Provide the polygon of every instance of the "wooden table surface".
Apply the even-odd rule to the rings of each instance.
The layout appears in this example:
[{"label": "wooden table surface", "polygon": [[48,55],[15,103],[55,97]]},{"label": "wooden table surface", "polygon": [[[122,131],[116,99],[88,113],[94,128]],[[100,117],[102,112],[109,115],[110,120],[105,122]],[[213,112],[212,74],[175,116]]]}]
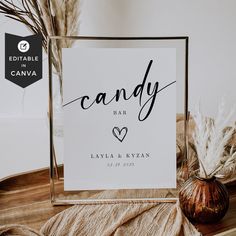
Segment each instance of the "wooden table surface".
[{"label": "wooden table surface", "polygon": [[[71,206],[52,206],[49,199],[50,194],[49,189],[49,179],[48,170],[46,169],[24,174],[6,179],[0,182],[0,225],[9,224],[23,224],[35,229],[39,230],[44,223],[51,217]],[[230,203],[229,210],[223,220],[217,223],[205,225],[201,224],[196,224],[197,229],[204,235],[214,235],[217,233],[223,232],[236,227],[236,186],[236,185],[227,186],[230,194]]]}]

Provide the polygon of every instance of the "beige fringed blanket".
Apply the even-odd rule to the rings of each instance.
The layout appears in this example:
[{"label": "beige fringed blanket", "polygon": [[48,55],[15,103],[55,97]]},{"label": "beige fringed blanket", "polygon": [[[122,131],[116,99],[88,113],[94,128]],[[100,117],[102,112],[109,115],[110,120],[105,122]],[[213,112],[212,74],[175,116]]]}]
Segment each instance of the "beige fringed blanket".
[{"label": "beige fringed blanket", "polygon": [[[130,204],[125,203],[115,204],[93,205],[78,205],[67,209],[48,220],[42,227],[39,232],[24,226],[18,225],[12,225],[0,226],[0,235],[10,235],[31,236],[39,235],[62,236],[72,236],[76,235],[81,236],[161,236],[171,236],[184,235],[188,236],[201,235],[191,223],[186,218],[179,207],[178,201],[176,204],[168,203],[163,203],[159,204],[155,203],[145,203],[141,204],[136,203]],[[177,154],[179,167],[181,163],[183,151],[183,133],[181,132],[184,124],[182,116],[177,118]],[[196,158],[196,154],[194,150],[194,146],[190,134],[189,139],[190,140],[189,153],[190,160],[189,165],[189,170],[194,171],[197,167]],[[223,182],[230,182],[236,179],[236,164],[230,168],[222,171],[227,174]],[[228,145],[229,147],[236,143],[236,135],[234,134]],[[193,121],[190,119],[190,133],[194,126]]]},{"label": "beige fringed blanket", "polygon": [[9,235],[34,236],[39,235],[70,236],[74,235],[83,236],[145,236],[165,236],[184,235],[188,236],[195,235],[201,235],[188,220],[184,217],[178,204],[165,203],[159,204],[125,204],[96,205],[79,206],[74,206],[49,219],[39,232],[24,226],[16,225],[0,226],[0,235]]}]

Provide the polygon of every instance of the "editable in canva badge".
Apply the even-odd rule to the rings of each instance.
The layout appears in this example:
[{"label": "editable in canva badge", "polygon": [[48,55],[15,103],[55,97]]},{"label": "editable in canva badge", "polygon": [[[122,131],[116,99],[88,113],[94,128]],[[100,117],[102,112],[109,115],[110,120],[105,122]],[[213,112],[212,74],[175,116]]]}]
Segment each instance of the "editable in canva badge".
[{"label": "editable in canva badge", "polygon": [[38,34],[25,37],[9,34],[5,33],[5,77],[6,79],[23,88],[24,88],[34,83],[42,78],[42,35]]}]

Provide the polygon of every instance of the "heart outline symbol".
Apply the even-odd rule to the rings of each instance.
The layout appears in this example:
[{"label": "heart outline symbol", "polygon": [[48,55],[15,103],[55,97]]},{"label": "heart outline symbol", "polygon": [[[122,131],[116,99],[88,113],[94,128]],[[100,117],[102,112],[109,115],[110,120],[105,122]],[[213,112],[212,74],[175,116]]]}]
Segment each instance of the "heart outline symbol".
[{"label": "heart outline symbol", "polygon": [[[112,133],[120,142],[124,142],[123,141],[127,134],[128,130],[128,128],[126,127],[121,128],[123,129],[119,129],[119,127],[115,127],[112,129]],[[122,131],[124,130],[125,132]],[[123,132],[123,136],[122,134]]]}]

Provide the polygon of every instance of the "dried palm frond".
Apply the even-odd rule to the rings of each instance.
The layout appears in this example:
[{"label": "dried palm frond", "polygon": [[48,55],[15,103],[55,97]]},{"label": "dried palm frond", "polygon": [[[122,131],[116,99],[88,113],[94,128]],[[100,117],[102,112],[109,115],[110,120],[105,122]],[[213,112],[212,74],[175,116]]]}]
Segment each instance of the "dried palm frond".
[{"label": "dried palm frond", "polygon": [[[47,53],[47,40],[48,36],[66,36],[77,35],[78,31],[79,19],[79,0],[37,0],[22,0],[17,3],[19,4],[14,4],[13,1],[7,0],[2,0],[0,3],[0,13],[4,14],[8,18],[15,20],[25,25],[32,33],[37,34],[41,34],[43,39],[43,47]],[[52,45],[52,62],[56,71],[60,76],[61,70],[61,49],[65,47],[71,47],[74,41],[70,40],[64,40],[60,41],[60,42],[56,39],[57,43]],[[62,78],[59,76],[60,80]]]},{"label": "dried palm frond", "polygon": [[235,177],[236,173],[236,150],[234,146],[232,146],[229,153],[222,158],[221,162],[218,167],[218,168],[214,170],[212,174],[219,178],[229,179],[230,178],[234,175]]},{"label": "dried palm frond", "polygon": [[228,114],[225,110],[225,105],[223,99],[219,105],[218,114],[215,120],[210,119],[203,116],[200,111],[199,106],[197,112],[193,117],[195,121],[196,126],[195,127],[195,131],[193,135],[193,139],[196,147],[199,164],[200,167],[199,172],[200,177],[210,178],[217,173],[225,166],[234,159],[235,159],[236,155],[232,153],[232,159],[230,158],[226,161],[223,160],[224,153],[225,147],[230,139],[235,130],[235,124],[225,130],[225,128],[231,120],[236,110],[232,109]]}]

